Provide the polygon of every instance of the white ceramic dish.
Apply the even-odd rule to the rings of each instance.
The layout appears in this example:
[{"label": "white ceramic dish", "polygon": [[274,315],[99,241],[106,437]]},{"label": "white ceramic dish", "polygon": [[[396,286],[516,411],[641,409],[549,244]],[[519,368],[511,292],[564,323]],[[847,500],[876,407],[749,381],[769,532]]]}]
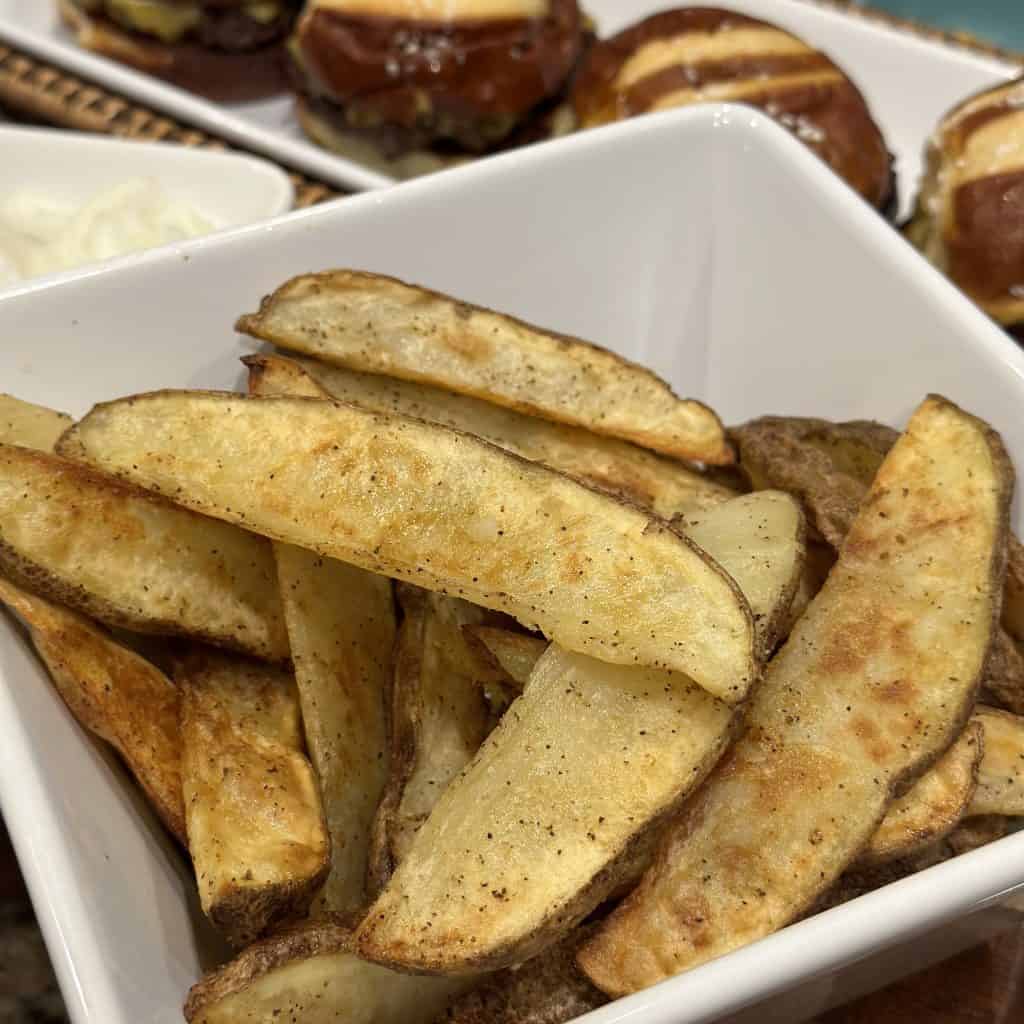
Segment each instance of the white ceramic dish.
[{"label": "white ceramic dish", "polygon": [[[241,378],[238,357],[250,347],[231,333],[234,319],[291,274],[345,264],[396,274],[601,343],[657,368],[680,392],[707,399],[729,423],[767,412],[877,418],[899,425],[927,391],[941,391],[996,423],[1019,464],[1024,466],[1024,354],[802,147],[771,122],[742,107],[707,107],[640,119],[206,240],[48,287],[30,285],[0,302],[0,376],[7,391],[77,413],[110,396],[169,386],[235,386]],[[0,799],[75,1024],[177,1023],[182,997],[216,950],[195,914],[187,873],[118,767],[77,729],[16,631],[0,627]],[[706,1022],[788,989],[775,1011],[759,1006],[755,1020],[793,1020],[890,976],[1006,920],[1024,884],[1024,833],[830,912],[594,1015],[593,1022]],[[912,955],[891,948],[912,940]]]},{"label": "white ceramic dish", "polygon": [[6,197],[23,190],[78,208],[101,193],[132,178],[155,181],[171,199],[184,201],[219,231],[273,218],[291,210],[295,191],[286,173],[268,161],[244,155],[204,151],[171,144],[137,142],[44,129],[0,126],[0,194]]},{"label": "white ceramic dish", "polygon": [[[924,142],[942,113],[964,96],[1021,71],[1018,66],[951,45],[919,37],[865,17],[817,5],[809,0],[725,0],[720,4],[787,27],[832,55],[862,87],[897,159],[903,212],[909,208],[920,170],[920,157]],[[150,105],[343,188],[358,190],[389,184],[392,179],[352,162],[329,154],[307,142],[296,124],[288,98],[236,105],[216,105],[79,49],[59,23],[52,0],[0,0],[0,38]],[[668,7],[682,5],[683,0],[582,0],[584,8],[596,18],[601,36],[612,34],[634,21]]]}]

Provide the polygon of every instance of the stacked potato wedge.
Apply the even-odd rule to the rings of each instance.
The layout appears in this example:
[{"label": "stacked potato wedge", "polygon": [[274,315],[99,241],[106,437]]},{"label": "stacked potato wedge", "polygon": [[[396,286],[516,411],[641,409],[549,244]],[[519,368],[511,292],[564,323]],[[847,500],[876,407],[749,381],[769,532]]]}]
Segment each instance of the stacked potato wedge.
[{"label": "stacked potato wedge", "polygon": [[1024,556],[1008,525],[1014,471],[994,430],[941,396],[925,397],[904,428],[767,416],[727,433],[711,409],[677,395],[650,372],[590,344],[387,277],[333,270],[290,280],[237,326],[281,349],[247,356],[248,392],[166,391],[110,400],[74,423],[61,414],[0,395],[0,599],[25,626],[71,715],[115,750],[193,866],[200,906],[238,955],[192,988],[184,1017],[205,1024],[347,1021],[369,1024],[556,1024],[757,940],[799,918],[998,838],[1024,810]]}]

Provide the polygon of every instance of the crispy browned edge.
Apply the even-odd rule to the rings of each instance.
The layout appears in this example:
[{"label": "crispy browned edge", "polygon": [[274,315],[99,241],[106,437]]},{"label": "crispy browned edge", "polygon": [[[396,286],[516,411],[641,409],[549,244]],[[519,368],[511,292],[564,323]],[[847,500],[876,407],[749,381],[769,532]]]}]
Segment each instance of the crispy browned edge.
[{"label": "crispy browned edge", "polygon": [[[0,537],[0,570],[15,583],[39,595],[72,607],[110,626],[143,634],[190,637],[243,654],[280,662],[287,661],[287,654],[273,652],[262,647],[258,650],[236,642],[233,637],[201,629],[186,630],[173,619],[134,616],[86,589],[61,578],[22,556]],[[152,492],[143,489],[70,458],[24,449],[25,456],[48,465],[58,464],[66,477],[102,487],[110,492],[113,497],[145,502],[156,507],[201,519],[201,515]],[[58,443],[58,451],[64,442],[64,434]]]},{"label": "crispy browned edge", "polygon": [[[302,879],[265,885],[257,889],[234,886],[209,909],[209,919],[234,948],[242,948],[268,932],[305,916],[314,897],[326,879],[331,867],[331,847],[327,842],[317,872]],[[172,657],[172,672],[175,683],[182,688],[188,686],[190,678],[209,669],[212,663],[224,663],[225,655],[195,645],[175,652]],[[321,806],[321,823],[324,835],[329,835]]]},{"label": "crispy browned edge", "polygon": [[609,999],[586,978],[576,965],[575,956],[580,945],[593,934],[596,926],[591,924],[582,926],[555,947],[517,967],[504,969],[487,978],[480,986],[454,999],[446,1010],[435,1020],[435,1024],[562,1024],[607,1003]]},{"label": "crispy browned edge", "polygon": [[397,866],[392,845],[392,825],[414,765],[420,726],[420,709],[416,691],[416,682],[421,674],[425,626],[426,594],[414,586],[397,583],[396,596],[403,615],[396,639],[394,664],[385,701],[389,759],[387,780],[372,825],[367,867],[367,898],[373,900],[384,888]]},{"label": "crispy browned edge", "polygon": [[330,914],[311,922],[286,929],[249,947],[227,964],[209,973],[189,991],[184,1007],[185,1020],[190,1022],[214,1004],[245,989],[257,979],[286,964],[321,955],[341,954],[352,951],[351,941],[353,921],[341,915]]},{"label": "crispy browned edge", "polygon": [[[450,971],[447,963],[439,960],[419,962],[412,973],[476,975],[505,968],[512,962],[521,963],[542,954],[562,939],[604,901],[629,892],[652,863],[667,828],[725,754],[743,727],[743,705],[729,707],[731,714],[728,725],[691,775],[685,790],[652,814],[647,823],[626,840],[622,848],[571,897],[562,908],[556,910],[546,907],[537,917],[534,928],[528,937],[497,946],[484,955],[468,959],[457,973]],[[370,919],[369,914],[360,926],[356,944],[359,955],[391,969],[408,972],[409,966],[382,955],[365,938],[365,928]]]},{"label": "crispy browned edge", "polygon": [[984,731],[981,723],[971,719],[955,742],[963,736],[969,736],[975,751],[971,767],[969,788],[956,817],[952,820],[933,820],[913,834],[897,852],[887,851],[877,854],[869,847],[862,851],[853,863],[853,870],[865,870],[915,856],[943,839],[962,823],[978,781],[981,761],[984,754]]},{"label": "crispy browned edge", "polygon": [[[735,451],[717,414],[707,405],[695,399],[681,399],[667,383],[649,368],[584,339],[546,329],[513,316],[460,300],[449,295],[392,276],[343,268],[335,268],[314,273],[295,276],[261,299],[258,313],[241,315],[235,323],[235,331],[288,348],[292,347],[263,327],[263,318],[266,310],[300,281],[327,281],[336,274],[341,273],[365,280],[384,281],[417,291],[433,299],[453,304],[457,311],[479,312],[494,316],[505,322],[533,333],[548,336],[565,349],[581,347],[609,355],[633,371],[638,372],[667,390],[677,401],[691,403],[704,409],[720,431],[719,453],[714,456],[700,455],[700,461],[713,465],[729,465],[735,462]],[[544,409],[528,402],[518,401],[499,404],[542,418],[551,418]]]}]

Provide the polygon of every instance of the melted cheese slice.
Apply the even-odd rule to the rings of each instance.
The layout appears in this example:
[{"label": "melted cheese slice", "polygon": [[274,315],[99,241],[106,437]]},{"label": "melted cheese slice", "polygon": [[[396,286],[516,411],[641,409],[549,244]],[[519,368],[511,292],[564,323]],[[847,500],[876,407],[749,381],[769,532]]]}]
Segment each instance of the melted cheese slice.
[{"label": "melted cheese slice", "polygon": [[548,0],[314,0],[309,11],[333,11],[343,14],[393,18],[403,20],[438,22],[461,21],[478,21],[539,18],[548,15],[550,7]]},{"label": "melted cheese slice", "polygon": [[740,58],[759,58],[809,54],[814,52],[812,48],[793,36],[775,29],[741,28],[726,32],[691,32],[668,38],[656,39],[640,47],[621,67],[615,81],[615,88],[625,91],[643,79],[675,66]]},{"label": "melted cheese slice", "polygon": [[654,112],[701,101],[734,101],[761,94],[768,90],[774,93],[781,93],[794,89],[817,85],[833,84],[843,81],[843,75],[836,69],[825,68],[805,72],[761,78],[712,83],[702,88],[676,90],[662,96],[649,108]]}]

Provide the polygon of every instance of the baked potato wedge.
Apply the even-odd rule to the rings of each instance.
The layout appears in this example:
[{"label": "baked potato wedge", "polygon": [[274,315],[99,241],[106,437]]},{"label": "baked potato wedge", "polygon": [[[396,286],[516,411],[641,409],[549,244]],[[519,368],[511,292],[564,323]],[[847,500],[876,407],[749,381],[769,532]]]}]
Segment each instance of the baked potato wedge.
[{"label": "baked potato wedge", "polygon": [[722,955],[779,929],[811,908],[867,844],[894,799],[951,745],[971,711],[999,615],[1013,470],[1000,441],[985,424],[934,395],[917,408],[905,432],[887,456],[845,540],[835,567],[769,668],[750,705],[747,730],[669,831],[643,881],[581,950],[578,961],[594,983],[611,996],[633,992]]},{"label": "baked potato wedge", "polygon": [[368,859],[374,818],[387,779],[387,732],[386,703],[392,671],[393,651],[397,629],[391,583],[388,579],[290,545],[275,543],[274,547],[308,752],[318,779],[331,846],[331,867],[324,886],[314,901],[312,912],[353,912],[365,906]]},{"label": "baked potato wedge", "polygon": [[1014,817],[1024,816],[1024,719],[993,708],[978,706],[974,718],[982,726],[984,735],[984,755],[979,766],[978,785],[968,811],[970,816],[995,815]]},{"label": "baked potato wedge", "polygon": [[654,666],[684,673],[726,702],[741,701],[759,673],[751,612],[737,585],[705,553],[658,520],[535,463],[529,463],[476,438],[420,421],[307,398],[245,398],[221,393],[161,392],[99,405],[63,436],[60,451],[169,497],[183,505],[276,539],[510,614],[567,648],[620,664]]},{"label": "baked potato wedge", "polygon": [[716,414],[698,401],[679,399],[664,381],[647,369],[582,340],[563,335],[389,277],[351,270],[337,270],[294,277],[264,299],[258,312],[239,318],[236,329],[259,339],[354,370],[391,376],[438,387],[532,415],[628,441],[670,456],[713,464],[731,464],[734,455]]},{"label": "baked potato wedge", "polygon": [[977,787],[979,770],[984,752],[984,732],[981,724],[973,718],[962,733],[942,756],[905,794],[890,805],[882,821],[857,859],[857,867],[863,867],[906,858],[933,844],[952,831],[967,814]]},{"label": "baked potato wedge", "polygon": [[548,645],[543,638],[498,627],[479,625],[465,625],[463,632],[471,646],[493,665],[496,671],[500,673],[499,680],[501,684],[521,692],[536,664]]},{"label": "baked potato wedge", "polygon": [[497,972],[454,1000],[433,1024],[564,1024],[607,1003],[609,999],[586,979],[575,964],[575,955],[580,943],[593,931],[593,926],[582,926],[553,948],[523,964]]},{"label": "baked potato wedge", "polygon": [[468,649],[461,627],[486,621],[487,613],[473,604],[401,583],[397,589],[404,617],[399,633],[390,698],[390,761],[387,784],[375,816],[370,857],[370,889],[376,895],[408,852],[414,837],[448,785],[473,758],[493,724],[480,685],[487,680],[476,671],[479,661]]},{"label": "baked potato wedge", "polygon": [[15,582],[111,625],[142,633],[186,635],[269,659],[287,659],[288,644],[270,547],[265,540],[228,524],[200,516],[74,462],[50,454],[12,445],[0,445],[0,570]]},{"label": "baked potato wedge", "polygon": [[111,745],[127,766],[165,826],[183,845],[187,842],[183,799],[178,689],[162,672],[131,650],[115,641],[105,630],[74,611],[52,603],[0,577],[0,600],[25,623],[34,645],[61,697],[81,726]]},{"label": "baked potato wedge", "polygon": [[235,948],[244,947],[271,927],[304,915],[329,869],[330,847],[319,793],[311,765],[303,753],[298,695],[292,674],[276,666],[196,649],[177,663],[175,677],[181,688],[181,758],[188,845],[195,870],[203,913]]},{"label": "baked potato wedge", "polygon": [[341,917],[332,915],[271,937],[248,948],[227,965],[211,973],[191,989],[184,1010],[185,1020],[192,1024],[337,1024],[429,1024],[466,982],[455,979],[429,978],[398,974],[359,959],[352,950],[351,932]]},{"label": "baked potato wedge", "polygon": [[69,415],[46,407],[23,401],[9,394],[0,394],[0,443],[21,446],[41,451],[52,452],[57,441],[63,433],[74,422]]},{"label": "baked potato wedge", "polygon": [[711,507],[735,495],[731,489],[684,465],[619,440],[532,416],[416,382],[360,372],[307,359],[292,359],[271,355],[255,355],[242,360],[249,367],[250,393],[268,396],[288,394],[332,398],[376,412],[399,414],[421,419],[478,436],[510,452],[582,480],[589,485],[626,498],[647,507],[663,518]]}]

